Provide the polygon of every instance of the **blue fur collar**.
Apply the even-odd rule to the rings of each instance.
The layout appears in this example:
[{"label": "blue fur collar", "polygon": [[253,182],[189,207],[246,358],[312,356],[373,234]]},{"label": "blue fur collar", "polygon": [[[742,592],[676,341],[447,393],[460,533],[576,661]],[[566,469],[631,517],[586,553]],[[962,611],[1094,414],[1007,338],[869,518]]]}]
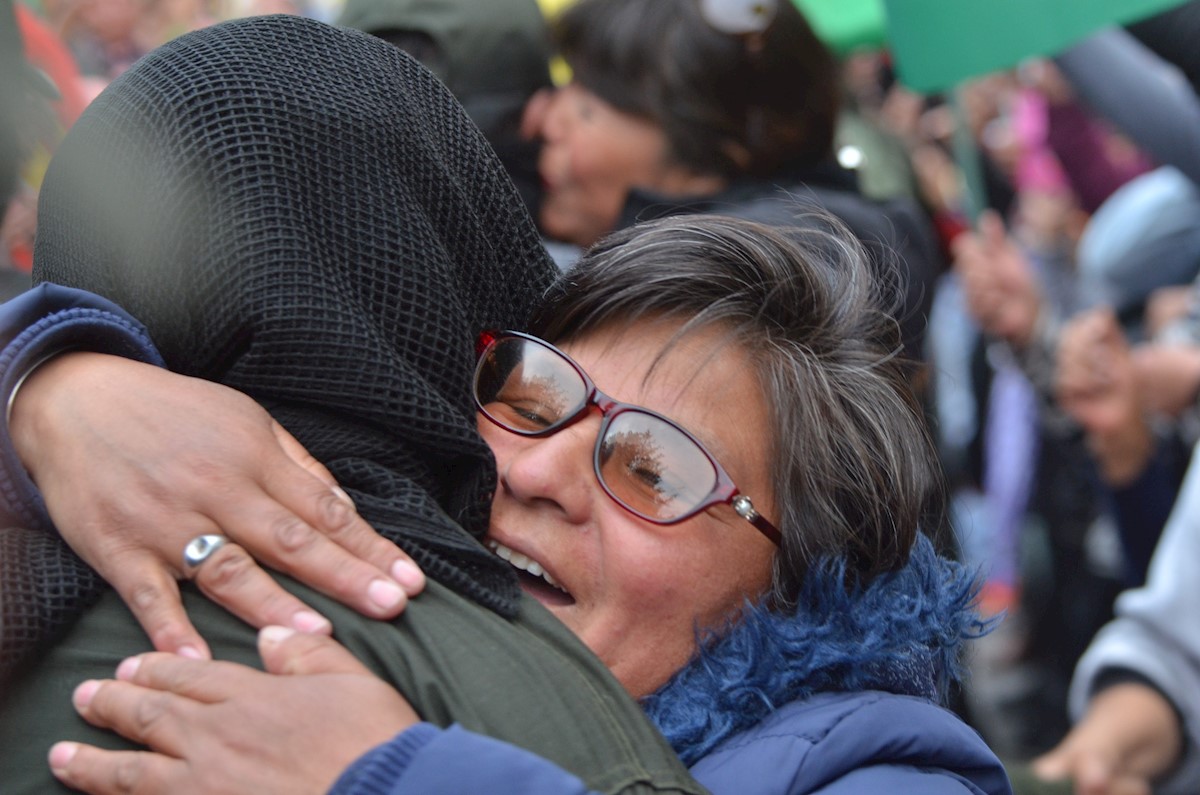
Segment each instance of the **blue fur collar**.
[{"label": "blue fur collar", "polygon": [[848,590],[843,586],[845,565],[839,560],[814,568],[807,577],[795,612],[784,614],[749,605],[730,631],[704,644],[702,653],[642,705],[686,764],[693,764],[725,739],[756,724],[777,707],[818,693],[879,690],[943,701],[951,683],[960,677],[959,657],[964,640],[982,635],[990,626],[975,613],[976,578],[961,565],[938,556],[927,538],[920,536],[905,568],[879,576],[866,587]]}]

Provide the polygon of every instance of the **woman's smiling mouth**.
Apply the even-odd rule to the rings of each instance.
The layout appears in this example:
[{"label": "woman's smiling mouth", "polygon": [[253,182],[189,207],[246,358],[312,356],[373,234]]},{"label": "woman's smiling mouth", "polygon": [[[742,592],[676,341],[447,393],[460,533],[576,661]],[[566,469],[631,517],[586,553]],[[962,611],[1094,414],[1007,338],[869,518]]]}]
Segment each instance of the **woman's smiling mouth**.
[{"label": "woman's smiling mouth", "polygon": [[497,556],[511,564],[518,572],[522,589],[547,606],[561,606],[573,604],[575,600],[565,588],[547,572],[540,563],[492,539],[487,539],[486,546]]}]

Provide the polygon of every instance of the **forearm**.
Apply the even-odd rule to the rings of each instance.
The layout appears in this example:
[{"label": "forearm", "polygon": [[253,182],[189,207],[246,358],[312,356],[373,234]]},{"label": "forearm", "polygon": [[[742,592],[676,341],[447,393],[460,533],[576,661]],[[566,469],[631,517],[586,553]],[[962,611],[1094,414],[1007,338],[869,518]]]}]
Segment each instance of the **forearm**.
[{"label": "forearm", "polygon": [[1057,352],[1063,321],[1059,312],[1047,302],[1043,301],[1040,306],[1036,321],[1029,338],[1022,347],[1007,341],[997,341],[989,350],[989,359],[996,363],[1013,362],[1032,386],[1037,399],[1039,418],[1046,431],[1056,437],[1074,436],[1079,433],[1079,425],[1061,409],[1056,396],[1057,380]]},{"label": "forearm", "polygon": [[[161,360],[144,328],[134,319],[111,302],[87,292],[43,284],[0,306],[0,339],[5,344],[0,353],[0,400],[8,408],[13,394],[33,369],[58,353],[75,349],[109,353],[161,366]],[[11,430],[6,423],[0,436],[0,517],[4,522],[32,529],[48,529],[51,525],[39,495],[14,446]]]},{"label": "forearm", "polygon": [[[7,423],[0,430],[0,572],[0,683],[4,682],[40,643],[57,634],[97,597],[103,587],[102,580],[55,535],[39,494],[14,448]],[[99,349],[157,363],[158,356],[141,326],[112,303],[91,294],[43,284],[0,306],[0,398],[6,406],[13,392],[31,368],[57,352],[74,348]]]},{"label": "forearm", "polygon": [[[1181,782],[1177,774],[1183,756],[1184,740],[1179,715],[1163,692],[1150,681],[1130,672],[1110,670],[1104,673],[1109,682],[1090,696],[1086,712],[1059,746],[1036,763],[1041,773],[1051,778],[1067,777],[1073,780],[1078,792],[1109,792],[1117,782],[1138,782],[1147,787],[1153,785],[1155,791],[1179,792]],[[1182,791],[1194,792],[1194,787],[1187,785]]]},{"label": "forearm", "polygon": [[[1080,664],[1071,687],[1071,709],[1074,720],[1090,721],[1096,708],[1093,698],[1097,682],[1112,668],[1126,668],[1145,678],[1161,696],[1159,705],[1147,715],[1140,714],[1135,722],[1130,711],[1121,706],[1122,743],[1132,761],[1137,760],[1147,774],[1168,784],[1163,792],[1195,793],[1200,785],[1200,745],[1196,729],[1196,688],[1200,686],[1194,666],[1177,647],[1164,646],[1160,637],[1144,628],[1119,619],[1099,634]],[[1098,694],[1114,704],[1128,700],[1128,694],[1109,693],[1109,687]],[[1150,701],[1145,693],[1134,696],[1139,701]],[[1171,749],[1169,754],[1162,755],[1163,748]],[[1136,685],[1120,685],[1119,688],[1132,688]],[[1175,716],[1176,712],[1182,717],[1182,725]],[[1175,734],[1182,727],[1182,735]]]},{"label": "forearm", "polygon": [[1117,617],[1100,631],[1080,661],[1071,688],[1071,708],[1076,717],[1083,716],[1100,673],[1111,668],[1127,668],[1154,683],[1183,717],[1186,733],[1183,762],[1173,777],[1193,792],[1200,788],[1200,693],[1200,643],[1195,606],[1200,603],[1200,583],[1194,575],[1195,562],[1200,559],[1200,468],[1195,454],[1154,555],[1144,587],[1125,592],[1116,602]]}]

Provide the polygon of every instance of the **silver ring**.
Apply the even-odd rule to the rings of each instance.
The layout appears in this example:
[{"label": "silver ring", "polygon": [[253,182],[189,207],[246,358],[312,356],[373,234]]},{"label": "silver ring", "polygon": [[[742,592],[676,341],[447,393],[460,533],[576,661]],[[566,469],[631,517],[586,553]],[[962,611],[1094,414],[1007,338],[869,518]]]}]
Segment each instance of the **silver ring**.
[{"label": "silver ring", "polygon": [[229,539],[225,535],[213,534],[205,534],[196,537],[189,541],[183,552],[183,560],[185,569],[189,574],[193,572],[219,549],[227,543]]}]

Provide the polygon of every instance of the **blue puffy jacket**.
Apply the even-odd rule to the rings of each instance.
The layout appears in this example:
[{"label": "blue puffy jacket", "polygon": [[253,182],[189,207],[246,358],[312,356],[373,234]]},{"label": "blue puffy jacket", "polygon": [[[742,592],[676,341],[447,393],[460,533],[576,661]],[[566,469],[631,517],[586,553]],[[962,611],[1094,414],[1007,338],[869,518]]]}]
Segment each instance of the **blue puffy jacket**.
[{"label": "blue puffy jacket", "polygon": [[[716,795],[796,795],[819,792],[823,795],[1000,794],[1011,792],[1003,767],[977,734],[952,713],[920,698],[875,692],[822,694],[784,706],[754,727],[730,739],[690,768],[697,781]],[[438,793],[442,795],[572,795],[589,792],[580,780],[527,751],[454,727],[444,730],[422,723],[360,758],[342,777],[331,792],[337,795],[386,795],[402,793]]]}]

